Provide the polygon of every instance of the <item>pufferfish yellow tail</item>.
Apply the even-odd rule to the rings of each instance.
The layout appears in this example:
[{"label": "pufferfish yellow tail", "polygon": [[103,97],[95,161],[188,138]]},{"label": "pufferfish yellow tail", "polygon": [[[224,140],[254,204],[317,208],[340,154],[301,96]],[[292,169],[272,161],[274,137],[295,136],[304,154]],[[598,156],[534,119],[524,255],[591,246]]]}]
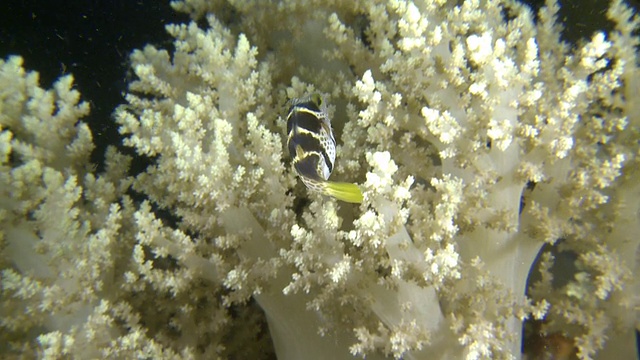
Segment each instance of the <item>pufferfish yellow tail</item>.
[{"label": "pufferfish yellow tail", "polygon": [[333,135],[325,103],[321,95],[316,93],[301,99],[294,99],[287,115],[287,131],[288,135],[287,146],[295,169],[305,185],[311,190],[317,191],[343,201],[353,203],[361,203],[363,199],[363,194],[356,184],[330,181],[328,179],[333,169],[336,155],[336,142]]},{"label": "pufferfish yellow tail", "polygon": [[305,168],[304,164],[308,161],[313,161],[313,157],[304,156],[300,162],[294,161],[294,166],[300,175],[301,179],[308,189],[333,197],[339,200],[351,203],[361,203],[363,200],[363,195],[359,187],[355,184],[351,183],[327,181],[316,177],[312,178],[301,174],[301,169],[303,173]]},{"label": "pufferfish yellow tail", "polygon": [[327,194],[340,200],[351,203],[361,203],[363,200],[363,195],[359,187],[352,183],[328,181],[324,183],[325,190]]}]

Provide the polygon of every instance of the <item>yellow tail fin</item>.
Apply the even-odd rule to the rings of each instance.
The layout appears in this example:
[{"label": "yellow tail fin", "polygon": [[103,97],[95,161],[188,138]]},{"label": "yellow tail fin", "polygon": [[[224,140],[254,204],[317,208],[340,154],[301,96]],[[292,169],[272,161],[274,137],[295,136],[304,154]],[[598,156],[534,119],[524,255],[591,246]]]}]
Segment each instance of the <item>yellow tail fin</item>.
[{"label": "yellow tail fin", "polygon": [[336,198],[336,199],[352,203],[361,203],[363,200],[363,195],[360,189],[357,185],[351,183],[327,181],[323,185],[326,194]]}]

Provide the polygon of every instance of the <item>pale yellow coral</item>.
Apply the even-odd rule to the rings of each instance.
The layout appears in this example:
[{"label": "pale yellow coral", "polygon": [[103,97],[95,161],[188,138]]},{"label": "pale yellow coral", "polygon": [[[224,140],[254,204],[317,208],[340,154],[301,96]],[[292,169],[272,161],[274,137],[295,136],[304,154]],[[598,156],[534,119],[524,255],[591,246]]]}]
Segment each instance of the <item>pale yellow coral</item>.
[{"label": "pale yellow coral", "polygon": [[[130,56],[135,78],[115,116],[127,146],[152,162],[133,179],[128,176],[129,159],[110,148],[105,172],[98,174],[88,165],[93,135],[81,120],[90,110],[66,75],[49,90],[39,88],[37,74],[26,72],[17,56],[0,63],[0,219],[2,226],[2,310],[3,341],[17,332],[34,336],[11,344],[13,351],[40,346],[42,357],[119,358],[260,358],[259,345],[272,340],[279,358],[469,358],[519,358],[523,318],[545,318],[545,327],[568,333],[582,358],[632,353],[634,326],[625,313],[637,315],[637,281],[629,274],[637,261],[638,241],[638,106],[631,100],[638,90],[637,39],[638,18],[618,0],[607,13],[614,21],[613,31],[599,32],[572,51],[559,39],[556,2],[548,1],[536,18],[523,4],[507,1],[369,1],[325,2],[318,0],[274,2],[175,0],[171,6],[207,21],[166,26],[174,41],[172,52],[148,45]],[[363,205],[343,204],[301,191],[291,170],[285,144],[287,100],[312,92],[326,94],[338,146],[335,176],[363,187]],[[553,283],[555,256],[542,254],[540,281],[531,288],[532,301],[524,295],[530,268],[544,242],[577,254],[576,273],[562,286]],[[228,22],[220,15],[229,12],[238,15]]]}]

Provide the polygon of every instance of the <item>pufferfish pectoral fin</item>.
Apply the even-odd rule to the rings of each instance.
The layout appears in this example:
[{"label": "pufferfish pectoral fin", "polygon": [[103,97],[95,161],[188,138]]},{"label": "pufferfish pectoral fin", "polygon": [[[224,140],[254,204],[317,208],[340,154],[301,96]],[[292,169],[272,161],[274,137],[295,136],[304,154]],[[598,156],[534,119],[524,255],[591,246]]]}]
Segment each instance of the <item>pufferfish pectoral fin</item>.
[{"label": "pufferfish pectoral fin", "polygon": [[362,203],[363,199],[363,195],[360,189],[356,184],[343,182],[336,182],[328,181],[323,183],[323,189],[326,194],[331,196],[339,200],[351,203]]}]

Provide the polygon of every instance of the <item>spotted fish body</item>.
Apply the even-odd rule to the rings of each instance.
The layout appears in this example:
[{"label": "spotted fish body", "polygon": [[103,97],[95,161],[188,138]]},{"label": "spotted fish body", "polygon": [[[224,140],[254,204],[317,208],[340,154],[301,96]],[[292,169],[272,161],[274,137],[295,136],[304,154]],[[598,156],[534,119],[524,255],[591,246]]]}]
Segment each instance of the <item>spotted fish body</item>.
[{"label": "spotted fish body", "polygon": [[317,191],[347,202],[360,203],[363,197],[361,191],[355,184],[329,181],[329,176],[333,170],[336,156],[336,142],[332,132],[329,116],[324,102],[320,94],[312,94],[310,96],[292,101],[287,116],[288,149],[293,161],[294,168],[304,183],[310,190]]}]

